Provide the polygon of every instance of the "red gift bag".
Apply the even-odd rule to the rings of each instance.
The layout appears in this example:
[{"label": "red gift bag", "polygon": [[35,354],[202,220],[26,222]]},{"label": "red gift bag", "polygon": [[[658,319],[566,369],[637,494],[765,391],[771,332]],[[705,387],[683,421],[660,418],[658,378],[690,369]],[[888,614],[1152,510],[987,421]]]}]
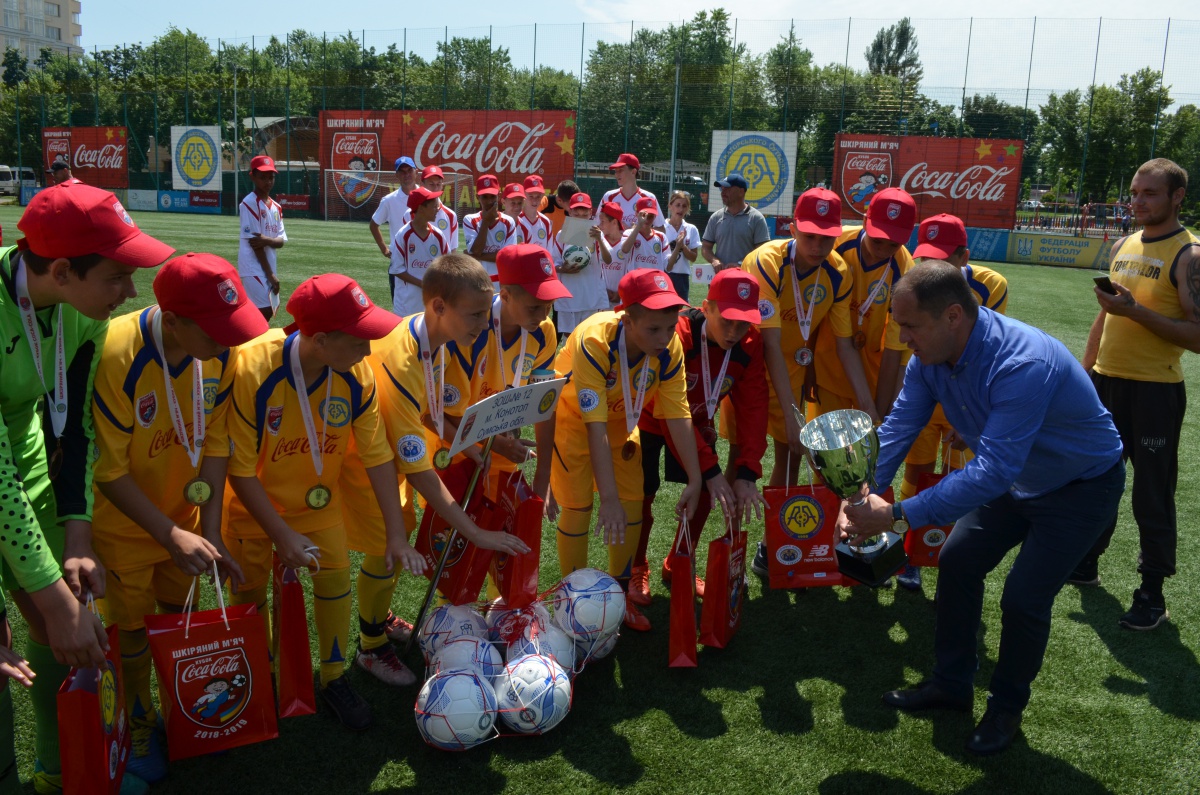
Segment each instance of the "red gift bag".
[{"label": "red gift bag", "polygon": [[842,580],[834,550],[837,543],[834,535],[841,499],[823,484],[788,487],[769,487],[762,490],[767,506],[765,538],[768,556],[769,586],[773,589],[841,585]]},{"label": "red gift bag", "polygon": [[545,502],[533,492],[518,471],[502,486],[491,529],[514,534],[529,546],[530,551],[521,555],[494,554],[490,566],[492,579],[508,609],[525,608],[537,598],[543,518]]},{"label": "red gift bag", "polygon": [[103,666],[82,669],[72,668],[59,690],[57,697],[57,709],[63,791],[80,795],[116,795],[119,791],[130,753],[130,732],[126,709],[117,626],[106,628],[109,647]]},{"label": "red gift bag", "polygon": [[[477,601],[494,553],[490,550],[479,549],[460,535],[455,535],[455,540],[436,589],[452,604],[459,605]],[[427,566],[425,573],[428,578],[433,578],[451,529],[447,522],[428,506],[422,517],[414,547],[425,559]],[[439,474],[454,499],[459,502],[465,494],[476,464],[468,459],[462,459]],[[465,511],[481,529],[490,529],[495,505],[483,496],[483,489],[478,486]]]},{"label": "red gift bag", "polygon": [[[954,526],[953,524],[943,526],[929,525],[911,529],[905,536],[905,549],[911,565],[921,567],[935,567],[939,566],[940,552]],[[954,450],[947,444],[943,450],[942,465],[943,473],[920,473],[917,482],[917,493],[933,487],[949,473],[948,461]]]},{"label": "red gift bag", "polygon": [[218,586],[219,609],[191,612],[192,592],[189,596],[183,614],[146,615],[145,623],[159,682],[171,761],[213,753],[278,737],[275,706],[270,684],[270,666],[263,622],[254,604],[225,607]]},{"label": "red gift bag", "polygon": [[306,607],[303,590],[296,571],[285,566],[276,552],[273,556],[273,589],[271,607],[273,634],[273,657],[278,713],[280,718],[316,714],[316,702]]},{"label": "red gift bag", "polygon": [[669,667],[697,667],[697,629],[695,605],[694,558],[686,515],[680,523],[672,553],[668,557],[668,564],[671,574],[670,598]]},{"label": "red gift bag", "polygon": [[699,642],[704,645],[716,648],[725,648],[739,628],[746,591],[746,560],[747,532],[735,529],[730,521],[726,536],[711,541],[709,545],[704,598],[701,612]]}]

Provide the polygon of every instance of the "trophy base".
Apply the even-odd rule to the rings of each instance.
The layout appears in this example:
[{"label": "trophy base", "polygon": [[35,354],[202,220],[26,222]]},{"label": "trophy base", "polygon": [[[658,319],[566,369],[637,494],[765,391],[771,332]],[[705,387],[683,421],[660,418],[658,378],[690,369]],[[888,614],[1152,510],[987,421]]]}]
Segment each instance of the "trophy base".
[{"label": "trophy base", "polygon": [[860,583],[874,588],[882,585],[908,562],[908,557],[905,551],[903,539],[900,535],[889,532],[883,535],[883,544],[864,553],[855,551],[845,542],[838,544],[836,550],[839,571],[845,576]]}]

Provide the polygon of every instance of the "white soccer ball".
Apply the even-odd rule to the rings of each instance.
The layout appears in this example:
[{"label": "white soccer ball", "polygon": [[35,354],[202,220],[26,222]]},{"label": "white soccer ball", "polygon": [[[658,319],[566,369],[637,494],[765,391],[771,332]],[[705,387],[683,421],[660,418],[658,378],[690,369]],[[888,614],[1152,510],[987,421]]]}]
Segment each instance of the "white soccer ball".
[{"label": "white soccer ball", "polygon": [[554,623],[575,643],[593,644],[617,632],[623,620],[625,611],[625,593],[614,578],[598,569],[587,568],[574,571],[564,577],[553,593]]},{"label": "white soccer ball", "polygon": [[620,634],[615,632],[605,637],[592,641],[587,641],[576,644],[576,653],[579,660],[580,667],[591,661],[602,659],[610,654],[616,646]]},{"label": "white soccer ball", "polygon": [[428,679],[417,696],[414,712],[419,733],[428,744],[443,750],[467,750],[493,737],[498,707],[496,694],[491,684],[475,669],[444,669]]},{"label": "white soccer ball", "polygon": [[573,672],[576,658],[574,643],[562,630],[552,624],[539,628],[533,626],[525,627],[520,636],[509,642],[507,649],[507,657],[510,661],[529,654],[549,655],[566,671]]},{"label": "white soccer ball", "polygon": [[490,683],[503,672],[504,661],[499,650],[489,641],[472,636],[463,635],[446,641],[434,655],[431,662],[432,669],[438,671],[465,668],[477,669]]},{"label": "white soccer ball", "polygon": [[497,696],[501,720],[517,732],[527,734],[541,734],[556,726],[570,710],[572,694],[571,680],[567,672],[550,656],[530,654],[522,656],[509,662],[497,687]]},{"label": "white soccer ball", "polygon": [[487,626],[482,616],[470,606],[447,605],[438,606],[430,615],[421,630],[418,641],[427,663],[431,661],[433,656],[437,653],[445,642],[455,637],[472,636],[487,640]]},{"label": "white soccer ball", "polygon": [[591,253],[588,248],[576,245],[568,245],[563,252],[562,260],[564,265],[579,271],[591,263]]},{"label": "white soccer ball", "polygon": [[543,629],[551,623],[550,611],[540,602],[534,602],[526,607],[517,609],[500,608],[487,610],[488,638],[494,642],[504,645],[520,636],[524,630],[532,626]]}]

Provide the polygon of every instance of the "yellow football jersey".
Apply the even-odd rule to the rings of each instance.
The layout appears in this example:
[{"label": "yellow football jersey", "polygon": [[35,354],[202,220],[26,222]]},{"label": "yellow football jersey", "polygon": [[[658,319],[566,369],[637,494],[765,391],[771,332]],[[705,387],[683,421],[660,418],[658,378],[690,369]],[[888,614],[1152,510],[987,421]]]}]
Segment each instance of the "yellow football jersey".
[{"label": "yellow football jersey", "polygon": [[[1182,228],[1168,236],[1146,239],[1140,231],[1121,240],[1114,246],[1111,255],[1110,278],[1130,291],[1138,303],[1169,318],[1180,320],[1185,316],[1180,302],[1174,267],[1184,249],[1200,244],[1197,238],[1187,230]],[[1181,364],[1182,348],[1160,337],[1132,319],[1106,314],[1095,368],[1096,372],[1109,376],[1149,382],[1176,383],[1183,379]]]},{"label": "yellow football jersey", "polygon": [[[886,261],[865,267],[860,260],[860,247],[866,231],[861,227],[849,227],[838,239],[834,250],[845,261],[852,283],[852,295],[848,306],[852,334],[861,346],[860,351],[870,391],[875,392],[883,350],[905,351],[907,347],[899,341],[899,328],[892,318],[890,308],[893,289],[896,283],[914,264],[906,247],[900,247],[894,256]],[[823,333],[818,336],[815,359],[816,382],[819,387],[842,397],[854,398],[854,391],[837,355],[835,335]],[[874,291],[871,307],[861,309]]]},{"label": "yellow football jersey", "polygon": [[[163,513],[182,528],[199,531],[199,508],[188,503],[184,495],[185,485],[198,474],[175,431],[165,391],[163,364],[153,340],[151,322],[156,309],[152,307],[111,320],[94,384],[93,411],[98,457],[94,466],[94,483],[112,482],[128,474]],[[162,560],[167,553],[148,534],[95,489],[92,537],[97,551],[107,567],[123,570]],[[204,456],[228,457],[227,411],[237,355],[236,348],[202,364],[205,416]],[[193,361],[189,356],[176,368],[171,369],[172,384],[191,443],[196,443],[192,421]]]},{"label": "yellow football jersey", "polygon": [[[578,325],[555,360],[556,376],[570,379],[564,388],[557,413],[556,444],[587,444],[586,436],[572,435],[569,429],[582,423],[606,422],[610,424],[610,440],[629,436],[626,427],[626,407],[618,362],[619,338],[624,332],[624,312],[599,312]],[[673,335],[665,351],[650,360],[647,370],[644,405],[654,404],[654,416],[660,419],[690,418],[682,347],[677,335]],[[644,354],[630,365],[630,400],[635,401],[645,358]]]},{"label": "yellow football jersey", "polygon": [[[760,329],[781,328],[781,348],[787,360],[791,360],[801,347],[814,347],[817,329],[826,318],[835,337],[852,337],[851,319],[849,307],[853,284],[847,265],[837,253],[833,252],[818,266],[799,273],[794,259],[794,240],[779,240],[766,243],[750,253],[743,262],[742,269],[758,280],[760,291],[759,310],[762,317]],[[812,311],[810,333],[806,343],[798,325],[795,295],[792,284],[798,277],[801,299]]]},{"label": "yellow football jersey", "polygon": [[980,305],[1002,314],[1006,314],[1008,295],[1008,287],[1006,278],[1001,274],[993,269],[977,265],[967,264],[962,270]]},{"label": "yellow football jersey", "polygon": [[[344,373],[327,370],[304,396],[310,406],[319,444],[324,425],[323,472],[318,480],[289,364],[291,347],[299,342],[299,334],[286,335],[280,330],[272,330],[241,348],[232,393],[232,405],[228,425],[231,444],[230,477],[258,477],[279,514],[293,530],[306,534],[342,524],[341,492],[336,487],[351,435],[366,468],[392,460],[380,414],[372,368],[363,361]],[[231,502],[228,517],[229,534],[236,538],[261,537],[262,531],[235,495]],[[322,510],[313,510],[305,504],[305,493],[319,482],[332,489],[332,501]],[[326,404],[327,379],[332,379]]]}]

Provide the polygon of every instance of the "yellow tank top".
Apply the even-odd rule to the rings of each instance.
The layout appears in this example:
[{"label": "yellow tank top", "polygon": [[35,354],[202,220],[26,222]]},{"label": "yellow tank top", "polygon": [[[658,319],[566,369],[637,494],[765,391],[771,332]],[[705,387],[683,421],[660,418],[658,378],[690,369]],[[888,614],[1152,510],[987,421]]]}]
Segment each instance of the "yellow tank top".
[{"label": "yellow tank top", "polygon": [[[1129,289],[1138,303],[1169,318],[1182,319],[1184,315],[1179,299],[1174,267],[1181,253],[1190,246],[1200,245],[1200,241],[1183,227],[1167,236],[1145,239],[1139,231],[1118,243],[1111,257],[1110,280]],[[1142,381],[1174,383],[1182,381],[1181,356],[1182,348],[1160,337],[1129,318],[1106,315],[1095,370],[1104,375]]]}]

